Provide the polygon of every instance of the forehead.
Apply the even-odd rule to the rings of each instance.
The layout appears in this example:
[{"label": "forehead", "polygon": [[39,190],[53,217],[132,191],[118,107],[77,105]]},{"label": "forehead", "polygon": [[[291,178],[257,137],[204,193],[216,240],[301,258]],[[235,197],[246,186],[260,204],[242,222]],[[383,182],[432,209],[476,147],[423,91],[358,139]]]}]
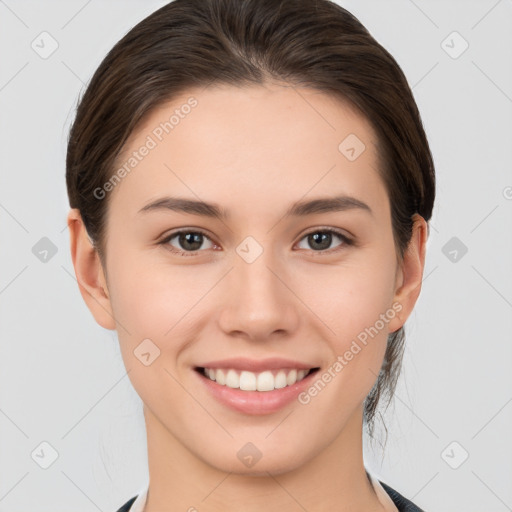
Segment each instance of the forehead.
[{"label": "forehead", "polygon": [[314,195],[338,192],[363,196],[374,201],[383,194],[383,184],[378,173],[377,140],[370,123],[349,104],[334,96],[314,89],[277,84],[238,87],[225,85],[191,89],[152,110],[132,133],[116,163],[115,169],[125,168],[124,178],[114,187],[112,200],[129,197],[134,206],[140,208],[143,202],[165,194],[195,196],[206,199],[214,196],[217,202],[238,202],[241,207],[252,201],[266,201],[269,207],[294,201],[308,194]]}]

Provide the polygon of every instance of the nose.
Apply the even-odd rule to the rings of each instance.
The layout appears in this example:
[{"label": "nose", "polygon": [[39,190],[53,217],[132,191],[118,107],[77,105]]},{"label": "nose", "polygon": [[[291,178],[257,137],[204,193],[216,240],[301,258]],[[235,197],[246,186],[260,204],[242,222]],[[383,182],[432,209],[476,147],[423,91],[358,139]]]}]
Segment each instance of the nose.
[{"label": "nose", "polygon": [[290,336],[297,328],[299,323],[301,302],[294,294],[290,274],[283,265],[278,265],[275,258],[271,258],[271,251],[264,251],[255,261],[249,263],[237,257],[234,262],[234,267],[225,278],[223,295],[224,299],[221,303],[222,309],[219,316],[219,326],[228,335],[258,341],[264,341],[274,337],[283,337]]}]

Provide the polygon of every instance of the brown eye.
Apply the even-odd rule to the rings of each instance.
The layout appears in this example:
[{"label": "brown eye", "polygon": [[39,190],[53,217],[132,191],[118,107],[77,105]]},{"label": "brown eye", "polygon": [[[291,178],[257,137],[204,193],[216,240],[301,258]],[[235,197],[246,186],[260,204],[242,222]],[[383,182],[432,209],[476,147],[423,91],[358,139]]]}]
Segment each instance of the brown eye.
[{"label": "brown eye", "polygon": [[[213,244],[207,235],[200,231],[182,230],[173,233],[160,242],[162,244],[169,247],[170,251],[185,255],[194,255],[194,253],[199,252],[205,241],[208,241],[211,245],[205,249],[213,248]],[[175,238],[175,242],[171,243]]]},{"label": "brown eye", "polygon": [[349,238],[335,230],[330,229],[322,230],[318,229],[305,235],[302,240],[306,240],[309,247],[302,247],[300,248],[311,249],[317,252],[326,252],[326,250],[331,249],[331,245],[333,242],[333,237],[340,239],[343,243],[338,243],[335,248],[352,244],[352,242]]}]

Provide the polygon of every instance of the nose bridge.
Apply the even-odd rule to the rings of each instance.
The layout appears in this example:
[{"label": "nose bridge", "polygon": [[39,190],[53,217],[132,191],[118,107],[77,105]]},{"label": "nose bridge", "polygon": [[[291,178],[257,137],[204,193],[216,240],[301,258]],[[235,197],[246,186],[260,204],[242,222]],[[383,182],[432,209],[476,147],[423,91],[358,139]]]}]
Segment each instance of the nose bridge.
[{"label": "nose bridge", "polygon": [[241,288],[240,293],[245,296],[244,300],[250,299],[250,301],[260,302],[264,301],[270,304],[277,299],[276,295],[280,295],[282,291],[279,289],[282,284],[276,276],[276,270],[270,271],[275,266],[274,259],[271,255],[271,251],[267,250],[253,262],[249,263],[244,260],[237,263],[237,271],[240,281]]},{"label": "nose bridge", "polygon": [[240,331],[252,338],[265,338],[271,335],[273,331],[292,330],[297,319],[297,304],[293,299],[293,295],[284,283],[287,279],[273,254],[271,248],[260,249],[259,254],[255,253],[256,248],[250,240],[246,244],[242,243],[237,249],[237,254],[234,261],[234,267],[229,274],[228,291],[228,297],[221,315],[221,326],[226,332],[233,331]]}]

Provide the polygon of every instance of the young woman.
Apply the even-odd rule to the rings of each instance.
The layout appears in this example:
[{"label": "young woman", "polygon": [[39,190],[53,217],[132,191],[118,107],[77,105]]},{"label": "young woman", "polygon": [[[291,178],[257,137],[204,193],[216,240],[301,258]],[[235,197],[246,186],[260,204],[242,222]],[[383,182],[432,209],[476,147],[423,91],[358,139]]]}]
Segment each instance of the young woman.
[{"label": "young woman", "polygon": [[71,209],[68,217],[72,258],[82,296],[99,325],[118,332],[121,354],[133,385],[144,404],[150,486],[124,504],[118,512],[193,511],[416,511],[420,508],[365,470],[362,445],[363,426],[372,436],[376,409],[381,397],[392,397],[405,345],[403,327],[420,293],[428,231],[435,193],[434,165],[417,107],[404,75],[394,59],[348,11],[326,0],[174,0],[139,23],[116,44],[96,71],[79,104],[69,140],[66,177]]}]

